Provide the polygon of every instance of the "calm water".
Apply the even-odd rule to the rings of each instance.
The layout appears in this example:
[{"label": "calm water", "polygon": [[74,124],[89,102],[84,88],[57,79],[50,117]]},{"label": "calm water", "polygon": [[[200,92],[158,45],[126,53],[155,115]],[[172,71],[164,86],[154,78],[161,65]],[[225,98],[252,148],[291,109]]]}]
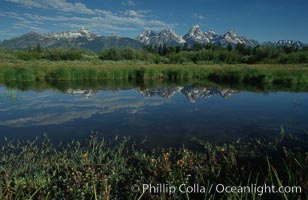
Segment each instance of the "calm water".
[{"label": "calm water", "polygon": [[308,92],[295,93],[287,92],[261,92],[257,93],[219,87],[204,87],[191,85],[181,86],[158,86],[151,88],[137,87],[111,90],[105,89],[72,89],[68,88],[61,91],[56,89],[26,90],[9,89],[4,86],[0,87],[0,137],[28,139],[47,133],[50,138],[55,141],[87,138],[92,131],[97,132],[99,136],[109,137],[120,136],[128,136],[139,141],[146,139],[149,145],[160,146],[176,146],[189,145],[190,139],[195,137],[214,142],[219,143],[252,136],[273,137],[278,135],[281,127],[289,133],[307,138],[304,133],[308,131]]}]

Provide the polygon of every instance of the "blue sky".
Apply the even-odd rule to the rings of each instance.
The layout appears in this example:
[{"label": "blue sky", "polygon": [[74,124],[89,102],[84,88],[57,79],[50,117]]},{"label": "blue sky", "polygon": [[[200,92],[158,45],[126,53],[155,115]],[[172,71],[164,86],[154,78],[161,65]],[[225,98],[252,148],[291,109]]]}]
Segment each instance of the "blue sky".
[{"label": "blue sky", "polygon": [[236,30],[239,34],[262,42],[265,41],[287,39],[299,40],[308,44],[308,0],[191,0],[187,1],[175,0],[0,0],[0,40],[12,38],[31,31],[42,33],[57,31],[72,30],[77,30],[84,27],[100,35],[110,35],[115,33],[121,35],[135,38],[137,35],[146,29],[151,29],[160,30],[164,28],[173,28],[179,35],[183,35],[195,24],[199,24],[203,31],[211,29],[220,34],[232,29]]}]

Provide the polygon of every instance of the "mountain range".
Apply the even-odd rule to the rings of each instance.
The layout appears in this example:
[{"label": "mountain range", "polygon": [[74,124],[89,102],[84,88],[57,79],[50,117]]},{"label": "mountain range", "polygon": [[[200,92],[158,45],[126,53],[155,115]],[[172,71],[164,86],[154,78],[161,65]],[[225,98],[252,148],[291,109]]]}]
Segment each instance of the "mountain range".
[{"label": "mountain range", "polygon": [[305,45],[301,41],[287,40],[271,41],[263,43],[238,35],[233,29],[223,34],[217,34],[214,30],[209,30],[205,32],[202,31],[199,25],[195,25],[183,36],[177,35],[175,31],[171,29],[165,29],[160,32],[152,30],[147,30],[138,35],[136,39],[125,37],[121,37],[116,35],[112,36],[100,36],[83,28],[78,31],[74,31],[52,32],[43,34],[39,34],[34,32],[30,32],[19,37],[7,40],[0,41],[0,48],[16,50],[28,49],[35,47],[39,44],[44,48],[54,48],[58,47],[67,48],[80,48],[98,52],[108,48],[119,48],[128,47],[136,49],[142,48],[144,46],[154,46],[158,47],[163,45],[170,46],[180,46],[186,44],[192,48],[196,43],[205,44],[210,43],[225,46],[229,44],[233,46],[240,44],[253,47],[257,45],[278,46],[295,46],[302,49]]},{"label": "mountain range", "polygon": [[57,47],[66,48],[78,48],[85,49],[97,52],[101,51],[108,48],[121,48],[128,47],[136,49],[141,48],[145,45],[140,42],[127,37],[111,36],[98,36],[94,33],[90,32],[85,29],[81,29],[78,31],[68,31],[60,32],[48,33],[41,35],[34,32],[30,32],[19,37],[4,41],[0,42],[0,48],[15,50],[21,50],[30,49],[36,47],[39,43],[42,48],[59,48]]},{"label": "mountain range", "polygon": [[136,39],[141,42],[145,45],[158,46],[166,44],[168,46],[175,46],[182,45],[187,42],[190,47],[193,47],[195,43],[205,44],[210,43],[225,46],[230,45],[234,46],[238,44],[243,44],[247,46],[253,47],[259,45],[283,46],[295,46],[299,48],[303,48],[304,46],[303,42],[292,40],[287,40],[271,41],[263,43],[258,42],[258,41],[253,39],[249,39],[243,36],[238,35],[235,30],[231,30],[226,33],[222,34],[221,35],[212,30],[209,30],[205,32],[202,31],[199,25],[194,25],[184,36],[180,36],[176,34],[174,30],[171,29],[167,30],[165,29],[160,32],[156,32],[152,30],[147,30],[140,34]]}]

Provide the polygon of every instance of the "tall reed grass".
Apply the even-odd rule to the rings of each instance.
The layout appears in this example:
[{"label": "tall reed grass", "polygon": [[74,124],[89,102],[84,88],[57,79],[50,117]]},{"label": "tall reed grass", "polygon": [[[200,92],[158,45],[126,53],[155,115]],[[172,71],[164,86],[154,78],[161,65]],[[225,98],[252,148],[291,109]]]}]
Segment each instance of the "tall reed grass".
[{"label": "tall reed grass", "polygon": [[0,65],[0,80],[7,82],[24,82],[44,80],[45,81],[78,81],[101,80],[118,80],[122,79],[131,80],[142,82],[147,79],[162,79],[172,81],[180,81],[192,79],[197,80],[209,80],[218,83],[238,83],[254,85],[259,84],[264,84],[287,85],[287,86],[304,84],[308,83],[308,66],[301,66],[251,65],[211,65],[207,66],[193,65],[130,65],[124,64],[88,65],[80,64],[72,65],[68,63],[62,63],[56,64],[52,64],[46,64],[39,65],[23,64],[19,65],[15,64]]}]

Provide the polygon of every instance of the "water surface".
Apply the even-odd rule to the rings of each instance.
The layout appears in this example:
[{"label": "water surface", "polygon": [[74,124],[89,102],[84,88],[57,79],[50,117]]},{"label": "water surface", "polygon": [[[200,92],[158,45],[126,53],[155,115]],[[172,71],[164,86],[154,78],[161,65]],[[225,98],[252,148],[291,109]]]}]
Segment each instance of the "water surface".
[{"label": "water surface", "polygon": [[274,137],[278,135],[282,126],[289,133],[302,137],[308,129],[308,92],[286,92],[282,91],[270,92],[254,92],[217,86],[200,86],[191,84],[178,86],[173,84],[168,85],[149,87],[114,87],[110,89],[93,89],[81,87],[58,89],[46,88],[38,90],[29,89],[23,90],[13,89],[5,86],[0,87],[0,137],[23,139],[29,139],[47,133],[52,140],[59,141],[68,141],[74,139],[86,139],[92,131],[103,137],[126,136],[139,141],[146,140],[149,145],[158,146],[175,146],[190,145],[191,138],[195,137],[217,143],[227,142],[241,138],[256,137]]}]

